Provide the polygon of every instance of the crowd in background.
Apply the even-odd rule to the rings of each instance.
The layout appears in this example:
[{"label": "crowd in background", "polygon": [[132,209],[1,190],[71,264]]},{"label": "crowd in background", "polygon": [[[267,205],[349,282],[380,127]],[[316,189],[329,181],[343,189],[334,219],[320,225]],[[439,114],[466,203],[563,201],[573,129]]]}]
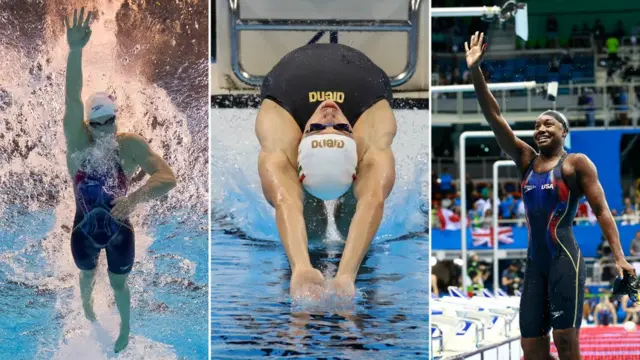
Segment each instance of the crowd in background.
[{"label": "crowd in background", "polygon": [[[440,174],[432,173],[432,206],[434,217],[434,228],[444,230],[460,230],[460,193],[455,181],[448,168],[444,168]],[[465,182],[468,223],[471,227],[491,228],[492,224],[493,193],[487,183],[475,183],[468,174]],[[499,187],[498,200],[498,219],[503,220],[513,220],[501,222],[514,226],[526,226],[524,203],[520,193],[520,184],[513,182],[502,182]],[[612,208],[611,211],[619,226],[635,225],[640,223],[640,178],[635,182],[637,189],[628,190],[621,209]],[[575,225],[596,224],[597,218],[584,196],[580,201],[577,211]]]}]

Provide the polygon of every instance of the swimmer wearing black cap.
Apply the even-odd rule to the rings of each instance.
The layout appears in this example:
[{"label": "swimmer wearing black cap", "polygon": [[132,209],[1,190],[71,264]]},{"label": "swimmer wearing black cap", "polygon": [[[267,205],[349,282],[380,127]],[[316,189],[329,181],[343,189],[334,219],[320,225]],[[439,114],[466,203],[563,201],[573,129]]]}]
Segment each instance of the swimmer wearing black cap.
[{"label": "swimmer wearing black cap", "polygon": [[308,238],[322,238],[327,228],[327,216],[324,200],[339,199],[335,214],[338,230],[347,238],[337,273],[332,282],[338,296],[351,297],[355,296],[355,280],[362,261],[381,222],[385,200],[393,188],[395,177],[395,162],[391,147],[396,131],[396,121],[391,107],[392,91],[388,76],[362,52],[342,44],[310,44],[294,50],[282,58],[264,79],[261,91],[262,102],[256,121],[256,133],[260,143],[259,170],[264,196],[275,209],[278,230],[292,270],[290,293],[294,298],[300,296],[317,298],[323,290],[325,280],[323,274],[311,265],[308,248]]},{"label": "swimmer wearing black cap", "polygon": [[557,111],[547,110],[539,116],[535,124],[534,137],[539,153],[526,143],[515,136],[509,125],[502,116],[498,104],[488,88],[479,66],[486,47],[483,43],[484,34],[476,33],[472,36],[469,44],[465,43],[466,57],[479,103],[485,118],[491,127],[502,150],[517,164],[522,176],[521,191],[525,205],[529,231],[529,243],[520,310],[521,341],[525,359],[551,359],[549,332],[553,328],[553,337],[560,359],[580,359],[578,335],[581,322],[584,297],[585,273],[584,259],[573,235],[573,222],[579,199],[586,196],[611,247],[618,273],[636,274],[634,268],[625,260],[616,225],[608,205],[594,165],[583,153],[567,154],[564,150],[564,140],[569,132],[569,125],[565,116]]},{"label": "swimmer wearing black cap", "polygon": [[[76,212],[71,238],[71,250],[76,265],[80,270],[80,289],[85,316],[90,321],[96,321],[91,298],[97,262],[101,250],[106,249],[109,279],[115,295],[116,304],[121,317],[120,333],[114,347],[114,352],[120,352],[128,345],[130,328],[130,294],[126,279],[134,263],[134,230],[128,218],[138,204],[165,194],[176,185],[175,176],[166,162],[150,148],[146,140],[135,134],[117,132],[117,109],[114,99],[106,93],[94,93],[87,102],[86,121],[81,96],[83,82],[82,73],[82,50],[91,37],[90,21],[93,13],[88,13],[85,20],[83,7],[79,15],[76,9],[71,23],[66,16],[67,38],[70,47],[66,75],[66,96],[64,122],[64,130],[67,146],[67,167],[73,180],[76,203]],[[150,176],[147,182],[137,190],[127,194],[129,180],[139,167]]]}]

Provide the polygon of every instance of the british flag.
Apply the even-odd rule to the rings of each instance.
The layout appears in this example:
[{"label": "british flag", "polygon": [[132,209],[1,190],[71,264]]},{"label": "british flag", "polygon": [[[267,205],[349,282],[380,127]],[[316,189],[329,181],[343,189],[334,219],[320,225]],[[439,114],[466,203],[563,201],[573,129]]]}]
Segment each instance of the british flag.
[{"label": "british flag", "polygon": [[[473,245],[477,247],[485,245],[488,247],[493,247],[494,231],[493,227],[489,228],[476,228],[472,229],[472,237]],[[508,244],[514,243],[513,236],[513,229],[510,226],[498,227],[498,239],[499,243]]]}]

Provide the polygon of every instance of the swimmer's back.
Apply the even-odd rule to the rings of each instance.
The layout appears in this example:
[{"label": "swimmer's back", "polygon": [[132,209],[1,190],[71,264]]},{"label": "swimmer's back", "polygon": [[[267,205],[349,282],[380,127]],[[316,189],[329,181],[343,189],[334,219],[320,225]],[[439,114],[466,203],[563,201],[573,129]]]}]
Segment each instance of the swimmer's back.
[{"label": "swimmer's back", "polygon": [[384,99],[391,102],[392,91],[389,79],[385,72],[360,51],[341,44],[309,44],[292,51],[281,59],[266,76],[262,84],[261,98],[273,100],[289,112],[302,129],[319,104],[326,100],[333,100],[338,104],[351,124],[355,124],[360,115],[377,102]]}]

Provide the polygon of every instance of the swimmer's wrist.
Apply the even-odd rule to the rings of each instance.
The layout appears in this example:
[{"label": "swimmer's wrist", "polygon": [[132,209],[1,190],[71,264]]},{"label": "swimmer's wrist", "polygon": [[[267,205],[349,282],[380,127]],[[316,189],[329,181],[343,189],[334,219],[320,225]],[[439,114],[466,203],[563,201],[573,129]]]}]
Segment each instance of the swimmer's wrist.
[{"label": "swimmer's wrist", "polygon": [[135,192],[128,195],[127,198],[131,204],[135,206],[136,205],[140,203],[141,201],[139,194],[136,192]]}]

